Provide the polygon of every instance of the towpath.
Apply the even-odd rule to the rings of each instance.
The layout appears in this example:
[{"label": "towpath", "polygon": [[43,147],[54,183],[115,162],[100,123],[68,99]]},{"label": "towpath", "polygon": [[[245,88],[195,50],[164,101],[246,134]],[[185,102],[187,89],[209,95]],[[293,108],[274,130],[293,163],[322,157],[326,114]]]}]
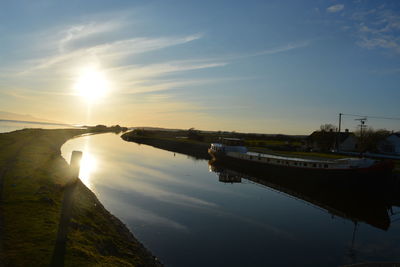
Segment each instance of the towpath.
[{"label": "towpath", "polygon": [[50,266],[54,267],[59,266],[64,266],[64,262],[66,247],[68,230],[72,214],[73,202],[73,194],[77,184],[78,178],[72,178],[72,180],[65,186],[60,218],[59,223],[57,236],[55,245],[52,257]]}]

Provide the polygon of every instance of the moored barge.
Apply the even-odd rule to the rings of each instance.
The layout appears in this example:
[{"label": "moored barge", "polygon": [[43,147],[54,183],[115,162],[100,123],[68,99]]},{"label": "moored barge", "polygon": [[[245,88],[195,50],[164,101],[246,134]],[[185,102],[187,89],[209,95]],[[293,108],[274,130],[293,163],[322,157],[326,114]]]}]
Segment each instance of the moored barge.
[{"label": "moored barge", "polygon": [[280,156],[276,155],[252,152],[249,152],[245,146],[241,144],[240,140],[228,139],[227,144],[217,143],[213,143],[208,150],[208,152],[215,161],[238,162],[236,163],[250,165],[258,167],[283,167],[295,170],[320,171],[327,172],[343,172],[347,173],[356,172],[367,173],[371,172],[376,173],[387,173],[391,172],[394,166],[393,161],[382,161],[366,158],[347,158],[331,160],[327,159],[311,159],[292,157]]}]

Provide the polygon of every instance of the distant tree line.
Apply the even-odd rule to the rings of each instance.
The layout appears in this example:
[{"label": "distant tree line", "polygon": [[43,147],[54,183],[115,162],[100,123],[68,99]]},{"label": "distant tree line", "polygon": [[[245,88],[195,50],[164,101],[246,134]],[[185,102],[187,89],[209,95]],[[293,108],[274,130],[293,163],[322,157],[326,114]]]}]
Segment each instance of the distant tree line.
[{"label": "distant tree line", "polygon": [[116,125],[108,127],[106,125],[102,125],[100,124],[98,125],[90,127],[91,126],[87,127],[91,132],[113,132],[118,133],[127,131],[129,129],[126,127],[121,127],[120,125]]}]

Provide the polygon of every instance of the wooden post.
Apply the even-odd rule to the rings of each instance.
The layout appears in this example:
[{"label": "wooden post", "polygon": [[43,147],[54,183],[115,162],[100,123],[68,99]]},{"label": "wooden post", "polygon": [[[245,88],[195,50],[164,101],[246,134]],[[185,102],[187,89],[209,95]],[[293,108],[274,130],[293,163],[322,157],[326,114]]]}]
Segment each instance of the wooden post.
[{"label": "wooden post", "polygon": [[80,167],[80,163],[82,156],[82,151],[73,151],[71,155],[70,164],[72,171],[72,179],[66,183],[61,209],[61,211],[58,229],[55,246],[53,252],[50,264],[51,267],[60,267],[64,266],[64,262],[66,251],[66,246],[68,238],[68,230],[70,226],[70,222],[72,215],[72,211],[74,203],[74,191],[79,180],[78,179]]},{"label": "wooden post", "polygon": [[336,152],[339,152],[340,148],[340,139],[341,125],[342,115],[344,114],[340,113],[339,114],[339,124],[337,133],[336,138]]},{"label": "wooden post", "polygon": [[73,151],[71,155],[70,164],[72,171],[72,177],[77,178],[79,177],[80,165],[81,160],[82,156],[82,152],[80,151]]}]

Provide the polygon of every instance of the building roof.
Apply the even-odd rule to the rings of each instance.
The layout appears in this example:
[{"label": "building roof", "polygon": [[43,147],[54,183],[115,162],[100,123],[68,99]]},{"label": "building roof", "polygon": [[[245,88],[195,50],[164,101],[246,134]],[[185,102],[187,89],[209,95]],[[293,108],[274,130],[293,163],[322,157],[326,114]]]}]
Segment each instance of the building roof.
[{"label": "building roof", "polygon": [[307,137],[308,142],[309,141],[313,141],[322,140],[320,139],[335,141],[339,136],[339,142],[341,143],[345,141],[349,136],[355,136],[354,133],[348,132],[341,132],[338,134],[337,132],[329,131],[314,131],[312,134]]}]

